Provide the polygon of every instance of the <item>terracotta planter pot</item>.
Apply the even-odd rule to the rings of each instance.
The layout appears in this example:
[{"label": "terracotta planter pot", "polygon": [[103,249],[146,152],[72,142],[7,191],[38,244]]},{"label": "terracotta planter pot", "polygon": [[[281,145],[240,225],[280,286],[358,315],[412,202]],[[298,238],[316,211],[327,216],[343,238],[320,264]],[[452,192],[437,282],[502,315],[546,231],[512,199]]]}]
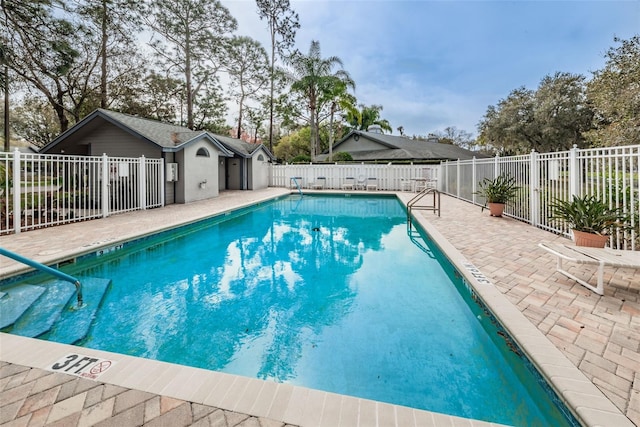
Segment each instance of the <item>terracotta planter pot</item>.
[{"label": "terracotta planter pot", "polygon": [[609,236],[590,233],[574,230],[572,230],[576,246],[592,247],[599,248],[604,248],[609,238]]},{"label": "terracotta planter pot", "polygon": [[493,203],[489,202],[488,205],[490,213],[491,216],[500,217],[502,216],[504,210],[505,204],[501,203]]}]

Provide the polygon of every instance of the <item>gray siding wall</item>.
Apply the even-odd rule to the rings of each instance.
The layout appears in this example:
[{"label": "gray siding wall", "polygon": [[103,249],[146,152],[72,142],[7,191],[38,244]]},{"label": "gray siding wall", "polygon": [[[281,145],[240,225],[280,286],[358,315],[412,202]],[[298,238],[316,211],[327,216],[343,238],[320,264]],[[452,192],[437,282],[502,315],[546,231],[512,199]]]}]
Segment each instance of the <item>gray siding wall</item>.
[{"label": "gray siding wall", "polygon": [[370,140],[363,137],[360,137],[358,141],[355,141],[352,136],[341,144],[337,148],[333,150],[334,153],[342,151],[347,152],[351,152],[364,151],[385,149],[389,148]]},{"label": "gray siding wall", "polygon": [[107,124],[98,127],[89,135],[83,138],[83,143],[88,143],[90,147],[89,155],[99,156],[105,153],[110,156],[133,157],[162,158],[162,149],[154,144],[137,138],[111,124]]},{"label": "gray siding wall", "polygon": [[[171,204],[176,203],[175,196],[175,190],[176,182],[171,182],[165,181],[165,204]],[[169,163],[176,163],[175,157],[175,153],[169,152],[165,154],[165,165]],[[181,171],[178,168],[178,174],[180,175]]]}]

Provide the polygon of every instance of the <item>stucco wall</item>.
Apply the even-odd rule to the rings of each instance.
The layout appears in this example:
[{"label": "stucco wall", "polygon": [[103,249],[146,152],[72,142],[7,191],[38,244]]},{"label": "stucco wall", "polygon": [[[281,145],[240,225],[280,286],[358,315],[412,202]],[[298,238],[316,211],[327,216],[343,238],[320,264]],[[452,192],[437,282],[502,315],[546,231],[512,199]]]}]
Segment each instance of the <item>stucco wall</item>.
[{"label": "stucco wall", "polygon": [[[269,183],[269,169],[268,156],[261,150],[251,158],[249,162],[250,165],[249,170],[249,190],[254,190],[267,188]],[[262,157],[262,161],[258,159]]]},{"label": "stucco wall", "polygon": [[[215,197],[219,195],[218,178],[218,157],[219,151],[215,148],[208,141],[202,140],[187,146],[182,152],[183,156],[182,167],[182,171],[180,179],[182,181],[183,201],[185,203]],[[208,153],[208,156],[197,155],[199,150]]]}]

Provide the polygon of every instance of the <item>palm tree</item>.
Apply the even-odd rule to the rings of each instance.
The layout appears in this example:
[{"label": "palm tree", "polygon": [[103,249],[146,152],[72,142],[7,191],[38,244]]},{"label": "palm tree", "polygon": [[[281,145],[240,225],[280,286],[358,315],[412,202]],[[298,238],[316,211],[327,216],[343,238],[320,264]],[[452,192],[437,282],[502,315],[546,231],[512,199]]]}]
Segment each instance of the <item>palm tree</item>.
[{"label": "palm tree", "polygon": [[298,51],[294,52],[288,60],[288,64],[292,70],[290,77],[293,81],[291,90],[301,93],[307,101],[307,105],[310,115],[310,124],[311,134],[310,149],[312,160],[318,155],[319,141],[317,117],[317,112],[324,95],[334,87],[336,79],[344,82],[348,85],[354,85],[348,73],[342,69],[333,72],[334,67],[343,65],[342,60],[336,56],[321,58],[320,46],[318,41],[312,40],[309,51],[306,55]]},{"label": "palm tree", "polygon": [[381,119],[380,114],[383,108],[381,105],[376,105],[366,106],[362,104],[359,106],[361,110],[348,111],[345,119],[354,130],[361,130],[366,131],[372,125],[378,125],[384,131],[392,132],[392,128],[388,120],[384,119]]},{"label": "palm tree", "polygon": [[351,111],[355,110],[356,97],[348,92],[349,88],[355,89],[355,84],[351,79],[345,80],[336,78],[326,80],[328,84],[322,100],[325,101],[329,104],[329,115],[330,119],[329,124],[329,155],[328,160],[332,161],[332,148],[334,141],[334,117],[337,112],[342,111]]}]

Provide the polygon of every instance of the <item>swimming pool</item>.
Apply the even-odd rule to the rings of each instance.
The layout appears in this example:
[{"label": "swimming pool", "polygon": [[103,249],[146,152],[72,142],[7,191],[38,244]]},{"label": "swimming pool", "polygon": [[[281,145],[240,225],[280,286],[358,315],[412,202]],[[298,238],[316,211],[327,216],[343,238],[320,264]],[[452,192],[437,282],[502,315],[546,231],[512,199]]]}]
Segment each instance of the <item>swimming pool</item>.
[{"label": "swimming pool", "polygon": [[[557,414],[543,414],[551,402],[531,378],[519,385],[514,379],[527,376],[527,370],[492,325],[492,320],[473,300],[451,266],[426,242],[426,253],[408,239],[403,208],[394,198],[325,198],[293,196],[141,241],[64,269],[71,273],[114,280],[91,333],[82,345],[300,385],[458,415],[518,425],[559,424]],[[485,405],[487,395],[493,396],[491,405]],[[198,331],[192,336],[184,331]]]}]

